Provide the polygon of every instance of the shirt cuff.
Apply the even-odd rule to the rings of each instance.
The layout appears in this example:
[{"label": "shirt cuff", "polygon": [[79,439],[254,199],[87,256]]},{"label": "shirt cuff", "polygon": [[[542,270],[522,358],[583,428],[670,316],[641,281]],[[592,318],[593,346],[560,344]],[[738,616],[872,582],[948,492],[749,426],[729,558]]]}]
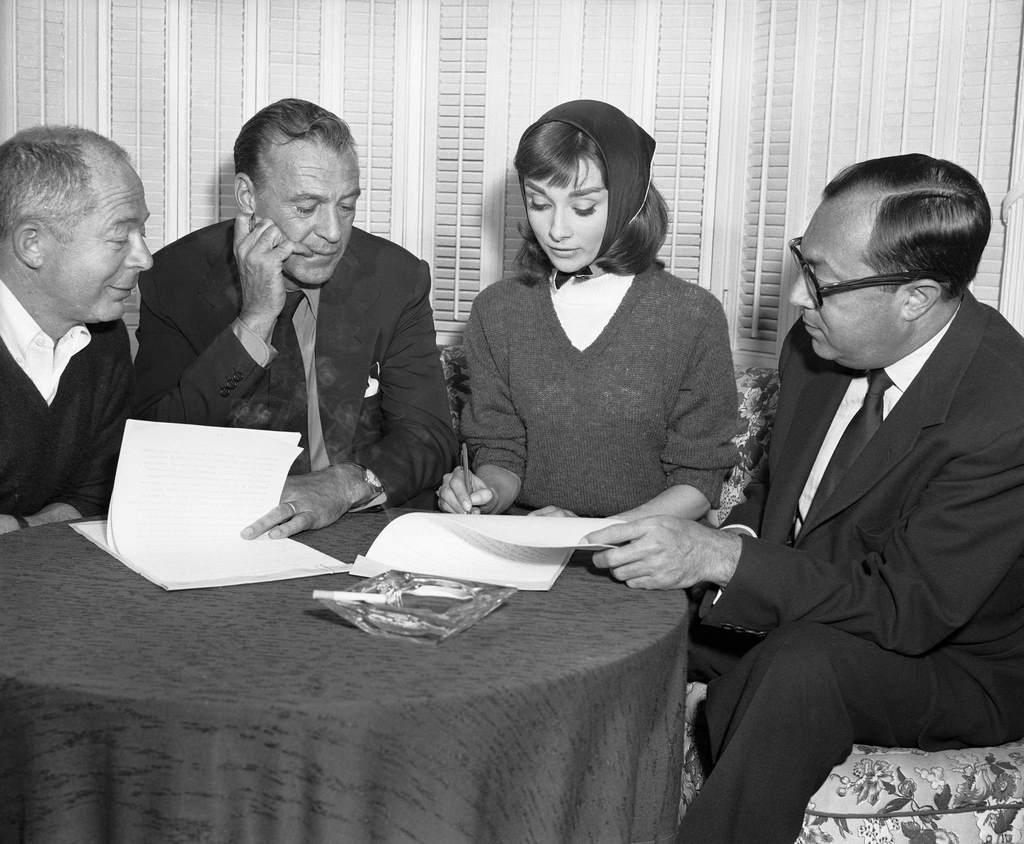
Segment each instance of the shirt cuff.
[{"label": "shirt cuff", "polygon": [[[721,526],[718,530],[733,530],[737,532],[743,533],[753,538],[757,538],[756,532],[748,526],[739,523],[735,524]],[[711,601],[712,607],[717,603],[724,593],[724,587],[720,587],[714,586],[717,591]]]},{"label": "shirt cuff", "polygon": [[242,322],[240,318],[236,318],[232,324],[232,331],[254,362],[265,369],[276,355],[276,351]]},{"label": "shirt cuff", "polygon": [[744,533],[752,538],[757,539],[758,537],[756,532],[751,528],[748,525],[738,524],[734,524],[724,525],[719,528],[719,530],[735,530]]},{"label": "shirt cuff", "polygon": [[381,492],[371,500],[358,506],[350,508],[350,512],[357,512],[378,506],[383,506],[387,501],[387,492]]}]

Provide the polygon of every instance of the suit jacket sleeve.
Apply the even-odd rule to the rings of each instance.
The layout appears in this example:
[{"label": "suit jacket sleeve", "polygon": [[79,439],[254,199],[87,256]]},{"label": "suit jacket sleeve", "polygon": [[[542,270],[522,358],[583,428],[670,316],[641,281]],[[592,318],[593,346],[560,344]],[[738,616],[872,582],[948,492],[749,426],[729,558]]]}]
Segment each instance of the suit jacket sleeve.
[{"label": "suit jacket sleeve", "polygon": [[426,262],[417,261],[413,292],[403,308],[381,362],[380,381],[382,424],[381,437],[358,447],[355,454],[356,461],[371,468],[384,484],[390,504],[401,504],[425,490],[437,488],[443,476],[455,464],[457,444],[452,426],[429,298],[430,276]]},{"label": "suit jacket sleeve", "polygon": [[[136,384],[132,415],[147,420],[221,426],[228,425],[233,408],[253,391],[264,371],[251,357],[230,328],[239,308],[237,288],[223,281],[232,277],[227,264],[210,267],[204,254],[175,245],[158,253],[152,269],[140,275],[140,323],[136,333],[139,345],[135,361]],[[214,304],[200,299],[199,289],[213,272],[220,278],[208,286],[218,297]]]}]

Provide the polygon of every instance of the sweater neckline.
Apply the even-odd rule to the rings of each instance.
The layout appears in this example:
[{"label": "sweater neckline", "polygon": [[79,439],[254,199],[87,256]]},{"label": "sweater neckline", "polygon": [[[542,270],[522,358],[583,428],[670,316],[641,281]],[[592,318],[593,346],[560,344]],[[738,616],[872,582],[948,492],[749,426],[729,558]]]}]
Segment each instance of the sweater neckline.
[{"label": "sweater neckline", "polygon": [[633,309],[638,297],[641,284],[647,274],[647,270],[636,275],[618,306],[605,326],[592,343],[582,350],[574,346],[565,331],[556,313],[551,293],[550,285],[537,285],[536,290],[540,293],[542,300],[541,306],[549,336],[554,338],[556,351],[577,364],[599,356],[616,338]]}]

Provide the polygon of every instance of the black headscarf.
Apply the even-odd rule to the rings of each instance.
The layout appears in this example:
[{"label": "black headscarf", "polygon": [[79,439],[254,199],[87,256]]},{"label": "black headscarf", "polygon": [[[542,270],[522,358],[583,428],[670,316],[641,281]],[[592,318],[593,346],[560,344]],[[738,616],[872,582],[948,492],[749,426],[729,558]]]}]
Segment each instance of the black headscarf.
[{"label": "black headscarf", "polygon": [[[646,198],[650,180],[650,170],[655,148],[655,140],[627,115],[612,105],[597,100],[577,100],[560,104],[547,112],[525,130],[519,143],[541,125],[552,122],[561,122],[571,125],[589,136],[597,147],[603,159],[609,198],[608,217],[604,235],[598,255],[604,255],[626,226],[640,211]],[[524,181],[521,173],[519,179],[524,202],[526,203]]]}]

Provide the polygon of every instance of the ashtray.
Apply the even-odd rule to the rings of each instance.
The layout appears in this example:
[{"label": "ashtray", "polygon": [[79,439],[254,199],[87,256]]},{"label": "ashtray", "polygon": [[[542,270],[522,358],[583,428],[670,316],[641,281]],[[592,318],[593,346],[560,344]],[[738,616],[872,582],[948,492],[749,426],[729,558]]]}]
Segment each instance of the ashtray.
[{"label": "ashtray", "polygon": [[394,571],[387,571],[364,581],[346,592],[314,591],[313,598],[350,623],[367,633],[397,638],[409,638],[436,643],[468,628],[502,604],[515,592],[515,588]]}]

